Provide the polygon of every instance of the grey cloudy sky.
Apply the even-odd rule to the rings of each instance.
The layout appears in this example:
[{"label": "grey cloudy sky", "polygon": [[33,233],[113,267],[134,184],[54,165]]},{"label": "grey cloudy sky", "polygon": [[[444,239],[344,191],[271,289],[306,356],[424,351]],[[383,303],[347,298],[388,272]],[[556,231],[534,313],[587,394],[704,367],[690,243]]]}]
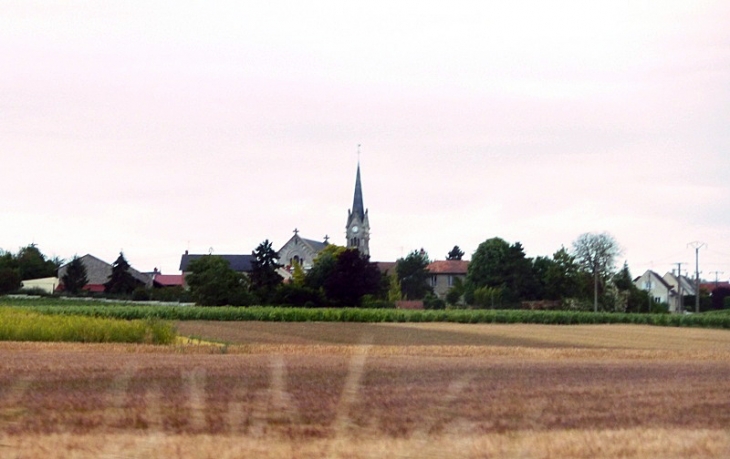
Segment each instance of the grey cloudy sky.
[{"label": "grey cloudy sky", "polygon": [[248,253],[266,237],[280,247],[297,227],[303,236],[343,244],[347,209],[351,206],[359,143],[365,204],[370,209],[373,260],[392,260],[422,246],[437,260],[457,243],[470,255],[481,241],[494,236],[521,242],[530,256],[549,255],[584,232],[610,232],[620,243],[635,276],[649,267],[664,273],[675,262],[694,262],[694,253],[686,244],[697,239],[708,244],[699,257],[705,277],[730,275],[730,2],[706,1],[302,2],[78,1],[44,2],[0,0],[0,149],[3,177],[0,183],[0,248],[13,251],[33,241],[46,253],[68,258],[88,252],[112,262],[121,248],[136,269],[176,272],[181,252]]}]

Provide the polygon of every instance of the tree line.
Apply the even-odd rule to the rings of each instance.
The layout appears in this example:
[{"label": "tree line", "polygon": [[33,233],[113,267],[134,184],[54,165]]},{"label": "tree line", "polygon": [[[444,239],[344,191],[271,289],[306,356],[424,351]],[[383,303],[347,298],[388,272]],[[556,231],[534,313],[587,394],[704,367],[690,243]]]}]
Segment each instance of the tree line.
[{"label": "tree line", "polygon": [[[415,250],[397,260],[392,272],[381,272],[376,264],[356,250],[331,244],[319,253],[308,271],[294,263],[291,278],[286,283],[278,271],[282,267],[270,241],[265,240],[255,248],[250,272],[245,274],[234,271],[224,259],[215,255],[207,255],[190,262],[186,279],[189,290],[177,292],[179,298],[190,298],[200,305],[244,305],[263,304],[320,307],[393,307],[398,300],[422,300],[427,310],[449,307],[480,308],[524,308],[527,302],[540,302],[539,308],[641,312],[662,310],[665,305],[656,305],[649,294],[635,286],[627,264],[617,271],[613,266],[622,249],[608,233],[586,233],[577,238],[570,249],[562,247],[550,256],[527,257],[521,242],[510,243],[497,236],[483,241],[471,256],[466,276],[455,278],[444,299],[435,297],[428,268],[431,261],[425,249]],[[15,254],[0,251],[0,294],[18,290],[21,280],[55,276],[63,260],[46,258],[35,245],[28,245]],[[120,252],[105,287],[105,293],[150,300],[140,282],[129,273],[129,264]],[[67,293],[79,294],[87,281],[84,266],[75,256],[69,264],[62,282]],[[449,260],[461,260],[465,254],[457,245],[445,257]]]}]

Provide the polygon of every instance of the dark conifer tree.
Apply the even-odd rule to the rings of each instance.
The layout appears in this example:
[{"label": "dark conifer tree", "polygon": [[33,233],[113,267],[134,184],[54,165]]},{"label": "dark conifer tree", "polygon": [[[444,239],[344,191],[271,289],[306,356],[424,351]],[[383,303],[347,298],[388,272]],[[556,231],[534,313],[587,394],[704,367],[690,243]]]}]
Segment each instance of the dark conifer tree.
[{"label": "dark conifer tree", "polygon": [[80,258],[74,256],[61,279],[65,291],[72,294],[78,294],[88,282],[87,273],[86,269]]},{"label": "dark conifer tree", "polygon": [[131,294],[141,283],[133,277],[129,270],[130,266],[124,257],[123,253],[120,252],[119,256],[112,266],[112,272],[108,280],[104,285],[106,293],[119,294]]}]

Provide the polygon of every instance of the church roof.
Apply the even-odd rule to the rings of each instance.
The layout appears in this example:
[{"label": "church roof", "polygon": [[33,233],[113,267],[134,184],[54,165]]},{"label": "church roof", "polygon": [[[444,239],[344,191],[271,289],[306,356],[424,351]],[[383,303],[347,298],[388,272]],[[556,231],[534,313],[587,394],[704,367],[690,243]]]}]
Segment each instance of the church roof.
[{"label": "church roof", "polygon": [[364,221],[365,216],[365,212],[363,200],[360,171],[360,166],[358,161],[355,189],[353,201],[352,212],[353,215],[357,215],[359,217],[360,221]]},{"label": "church roof", "polygon": [[327,247],[328,243],[326,242],[318,241],[310,239],[303,238],[299,237],[303,242],[311,247],[317,253]]},{"label": "church roof", "polygon": [[[251,262],[256,258],[252,255],[215,255],[222,258],[228,262],[232,270],[239,272],[251,272]],[[198,254],[186,254],[181,255],[180,271],[186,272],[190,262],[206,255]]]}]

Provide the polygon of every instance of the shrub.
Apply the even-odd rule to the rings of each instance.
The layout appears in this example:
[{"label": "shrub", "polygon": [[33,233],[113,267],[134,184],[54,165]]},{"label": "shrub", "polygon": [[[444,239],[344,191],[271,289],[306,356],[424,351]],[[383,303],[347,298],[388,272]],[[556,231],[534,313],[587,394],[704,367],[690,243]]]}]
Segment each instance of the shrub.
[{"label": "shrub", "polygon": [[150,290],[150,299],[154,301],[167,302],[191,302],[193,301],[189,291],[180,286],[169,287],[157,288]]},{"label": "shrub", "polygon": [[131,297],[133,301],[149,301],[150,299],[150,294],[149,290],[143,287],[137,287],[132,293],[132,297]]},{"label": "shrub", "polygon": [[280,284],[277,288],[273,296],[273,303],[279,305],[298,306],[311,305],[307,307],[313,307],[317,305],[322,305],[324,302],[322,295],[318,290],[308,287],[291,283]]},{"label": "shrub", "polygon": [[445,309],[446,305],[445,301],[437,297],[436,295],[429,293],[423,298],[424,309],[429,310],[438,310]]}]

